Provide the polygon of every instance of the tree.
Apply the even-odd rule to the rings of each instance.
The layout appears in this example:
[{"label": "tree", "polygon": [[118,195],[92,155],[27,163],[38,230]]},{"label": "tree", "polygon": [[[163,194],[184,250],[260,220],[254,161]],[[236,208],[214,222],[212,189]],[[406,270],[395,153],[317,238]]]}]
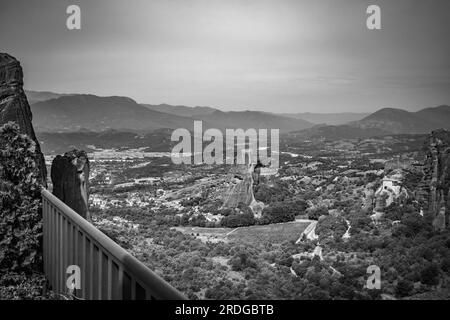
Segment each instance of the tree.
[{"label": "tree", "polygon": [[396,288],[396,292],[399,296],[403,297],[411,295],[412,292],[414,288],[414,286],[412,282],[408,280],[404,279],[403,279],[399,281]]},{"label": "tree", "polygon": [[435,285],[439,284],[439,270],[438,266],[434,263],[429,263],[426,267],[422,269],[421,274],[421,278],[422,282],[428,285]]},{"label": "tree", "polygon": [[40,190],[42,186],[39,181],[40,174],[37,165],[37,156],[35,142],[26,135],[20,133],[19,128],[16,124],[9,122],[0,128],[0,269],[31,272],[42,270],[42,215]]},{"label": "tree", "polygon": [[308,212],[308,219],[315,220],[317,220],[322,216],[328,215],[328,210],[327,208],[323,206],[319,206],[319,207],[309,209],[307,212]]},{"label": "tree", "polygon": [[255,220],[252,212],[246,212],[244,213],[238,213],[229,215],[222,218],[221,222],[221,226],[224,227],[233,228],[245,226],[250,226],[255,224]]},{"label": "tree", "polygon": [[295,217],[297,213],[297,208],[294,203],[288,202],[275,202],[270,205],[263,210],[262,217],[260,224],[281,223],[295,220]]}]

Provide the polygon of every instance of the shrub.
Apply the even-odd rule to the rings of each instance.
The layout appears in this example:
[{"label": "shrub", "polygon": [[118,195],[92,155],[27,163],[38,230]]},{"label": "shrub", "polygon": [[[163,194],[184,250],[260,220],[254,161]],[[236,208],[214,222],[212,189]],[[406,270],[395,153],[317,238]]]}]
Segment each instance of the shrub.
[{"label": "shrub", "polygon": [[308,212],[308,219],[313,220],[319,220],[320,216],[327,215],[328,215],[328,210],[326,207],[320,206],[318,207],[309,209],[307,212]]},{"label": "shrub", "polygon": [[28,275],[21,273],[6,272],[0,276],[0,300],[46,300],[50,299],[55,300],[59,298],[53,293],[46,290],[46,280],[43,275],[37,274]]},{"label": "shrub", "polygon": [[236,253],[230,260],[229,263],[233,271],[241,271],[247,268],[253,268],[253,269],[257,268],[257,265],[255,261],[250,257],[248,253],[244,252],[238,252],[240,253]]},{"label": "shrub", "polygon": [[261,224],[279,223],[291,221],[295,220],[295,216],[297,215],[297,208],[289,202],[276,202],[267,207],[263,210],[262,217],[260,223]]},{"label": "shrub", "polygon": [[414,237],[421,233],[430,231],[430,224],[426,223],[425,219],[415,212],[407,212],[403,214],[401,220],[401,224],[394,233],[394,236],[399,237]]},{"label": "shrub", "polygon": [[328,239],[333,240],[341,239],[344,234],[348,228],[347,224],[344,218],[340,216],[335,217],[333,216],[327,216],[322,219],[320,219],[318,223],[316,228],[316,232],[320,240]]},{"label": "shrub", "polygon": [[412,282],[408,280],[403,279],[399,281],[396,288],[396,293],[401,297],[410,296],[414,288],[414,286]]},{"label": "shrub", "polygon": [[435,263],[431,263],[426,266],[421,272],[421,282],[428,285],[435,285],[439,284],[439,269],[438,267]]},{"label": "shrub", "polygon": [[450,257],[445,257],[447,258],[444,258],[441,264],[441,269],[448,274],[450,274]]},{"label": "shrub", "polygon": [[41,243],[42,239],[42,220],[39,173],[36,163],[37,155],[35,149],[35,143],[26,135],[20,134],[18,126],[13,123],[6,123],[0,130],[0,269],[5,269],[17,271],[39,271],[42,267]]},{"label": "shrub", "polygon": [[265,184],[260,184],[259,188],[255,192],[254,196],[256,200],[264,202],[266,204],[285,201],[292,197],[293,193],[288,182],[280,181],[274,186],[270,186]]},{"label": "shrub", "polygon": [[232,214],[224,217],[221,221],[221,226],[224,227],[233,228],[245,226],[250,226],[255,224],[255,220],[253,215],[250,211],[245,213],[237,214]]}]

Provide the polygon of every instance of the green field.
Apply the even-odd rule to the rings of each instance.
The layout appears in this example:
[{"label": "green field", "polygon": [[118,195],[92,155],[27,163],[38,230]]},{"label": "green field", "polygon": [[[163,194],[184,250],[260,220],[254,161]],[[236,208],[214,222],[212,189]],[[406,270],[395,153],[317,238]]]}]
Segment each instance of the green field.
[{"label": "green field", "polygon": [[267,225],[244,227],[240,227],[235,229],[229,228],[212,228],[190,227],[177,227],[175,229],[186,234],[192,234],[203,241],[219,242],[217,241],[234,242],[252,244],[267,242],[271,242],[273,244],[279,244],[285,241],[296,241],[300,235],[310,223],[302,220],[291,222]]},{"label": "green field", "polygon": [[244,227],[239,228],[228,236],[229,241],[244,243],[258,243],[269,242],[273,244],[279,244],[285,241],[296,241],[300,236],[300,235],[310,223],[308,222],[291,222],[285,223],[258,226]]}]

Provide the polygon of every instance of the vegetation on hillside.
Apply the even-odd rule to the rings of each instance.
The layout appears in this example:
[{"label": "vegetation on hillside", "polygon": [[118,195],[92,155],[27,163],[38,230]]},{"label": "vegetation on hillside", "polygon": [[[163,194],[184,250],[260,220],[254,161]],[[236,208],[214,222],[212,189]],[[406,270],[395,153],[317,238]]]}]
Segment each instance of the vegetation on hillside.
[{"label": "vegetation on hillside", "polygon": [[26,135],[20,134],[18,126],[13,123],[7,123],[0,128],[0,272],[0,299],[28,299],[41,298],[43,294],[43,277],[40,273],[42,269],[42,219],[39,175],[36,158],[35,143]]}]

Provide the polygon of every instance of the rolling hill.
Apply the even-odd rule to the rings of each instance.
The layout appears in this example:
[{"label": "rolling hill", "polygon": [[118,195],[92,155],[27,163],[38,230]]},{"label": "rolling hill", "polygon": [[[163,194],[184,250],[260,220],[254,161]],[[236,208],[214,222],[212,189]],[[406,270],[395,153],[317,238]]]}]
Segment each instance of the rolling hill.
[{"label": "rolling hill", "polygon": [[190,129],[194,126],[192,119],[151,110],[126,97],[100,97],[92,95],[70,95],[36,103],[31,106],[33,114],[33,122],[37,131],[46,132],[65,131],[63,132],[77,131],[81,129],[85,129],[98,132],[111,129],[120,130],[131,130],[137,132],[142,132],[151,131],[161,128],[186,128]]},{"label": "rolling hill", "polygon": [[332,140],[349,139],[366,138],[386,135],[390,133],[376,128],[360,128],[348,125],[339,125],[335,126],[331,125],[318,125],[311,128],[294,132],[290,132],[285,136],[291,139],[293,138],[298,139],[319,139]]},{"label": "rolling hill", "polygon": [[[304,129],[314,125],[304,120],[290,118],[268,113],[254,111],[232,112],[224,112],[206,107],[190,108],[199,112],[193,111],[191,116],[182,116],[177,114],[161,112],[139,104],[127,97],[100,97],[93,95],[82,95],[76,94],[38,102],[32,105],[33,122],[37,132],[70,132],[84,129],[98,132],[111,129],[123,131],[148,132],[162,128],[185,128],[189,130],[193,129],[194,120],[203,120],[203,129],[210,128],[217,128],[223,130],[227,128],[234,129],[240,128],[245,129],[251,128],[280,129],[280,133]],[[173,112],[178,109],[182,109],[184,115],[188,114],[187,107],[176,107],[172,109],[165,106],[158,110],[169,109]]]},{"label": "rolling hill", "polygon": [[353,113],[349,112],[335,113],[314,113],[306,112],[304,113],[291,113],[281,114],[281,115],[292,118],[298,119],[302,119],[315,124],[339,125],[346,124],[350,122],[356,121],[360,120],[369,115],[369,113]]},{"label": "rolling hill", "polygon": [[48,91],[39,91],[25,90],[25,93],[27,97],[28,101],[30,105],[39,102],[58,98],[60,97],[70,95],[68,94],[64,94],[56,93]]},{"label": "rolling hill", "polygon": [[223,112],[218,110],[212,113],[203,115],[198,115],[192,118],[205,121],[210,124],[215,128],[223,130],[227,128],[243,128],[266,129],[280,129],[280,133],[284,133],[309,128],[313,126],[313,124],[304,120],[298,119],[294,119],[274,114],[256,111],[249,111],[235,112],[237,111]]},{"label": "rolling hill", "polygon": [[450,129],[450,106],[443,105],[438,107],[424,109],[417,112],[409,112],[401,109],[387,108],[382,109],[370,115],[359,121],[351,123],[352,126],[365,129],[377,129],[393,133],[426,133],[439,128]]},{"label": "rolling hill", "polygon": [[[247,128],[264,129],[280,129],[281,133],[295,132],[304,137],[319,137],[342,138],[363,137],[386,134],[406,134],[427,133],[435,129],[443,128],[450,129],[450,106],[444,105],[433,108],[428,108],[415,112],[411,112],[400,109],[388,108],[381,109],[369,115],[362,113],[310,113],[280,114],[256,111],[234,111],[226,112],[210,107],[193,107],[183,106],[139,104],[135,101],[127,97],[102,97],[85,94],[76,94],[70,95],[46,92],[27,91],[29,101],[38,101],[31,105],[34,126],[38,132],[76,132],[83,130],[98,132],[109,130],[128,131],[144,133],[163,128],[185,128],[193,131],[193,120],[203,120],[203,130],[208,128],[227,129]],[[328,124],[318,126],[313,124]]]},{"label": "rolling hill", "polygon": [[210,114],[218,110],[210,107],[202,107],[198,106],[194,107],[182,106],[176,106],[165,104],[155,105],[145,104],[141,104],[151,110],[182,116],[189,117],[194,117],[199,115],[203,115]]}]

